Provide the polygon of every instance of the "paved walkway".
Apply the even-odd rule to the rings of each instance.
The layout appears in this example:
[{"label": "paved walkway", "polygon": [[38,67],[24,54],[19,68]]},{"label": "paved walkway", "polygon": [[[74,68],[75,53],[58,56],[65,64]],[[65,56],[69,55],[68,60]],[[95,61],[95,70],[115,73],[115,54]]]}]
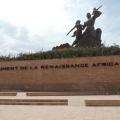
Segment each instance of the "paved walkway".
[{"label": "paved walkway", "polygon": [[120,96],[53,96],[31,97],[27,97],[23,94],[18,94],[17,96],[11,97],[7,97],[9,96],[4,97],[0,96],[0,99],[14,99],[18,98],[25,99],[30,99],[30,98],[34,99],[38,98],[37,99],[57,99],[55,98],[62,99],[68,99],[69,101],[69,105],[67,106],[36,106],[10,105],[0,105],[0,120],[120,120],[120,107],[86,107],[84,101],[86,99],[120,99]]}]

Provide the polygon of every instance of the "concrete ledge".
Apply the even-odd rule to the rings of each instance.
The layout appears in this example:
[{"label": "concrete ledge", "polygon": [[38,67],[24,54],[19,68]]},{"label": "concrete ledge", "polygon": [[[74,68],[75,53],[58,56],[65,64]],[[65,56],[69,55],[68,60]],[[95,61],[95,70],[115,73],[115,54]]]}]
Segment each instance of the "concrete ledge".
[{"label": "concrete ledge", "polygon": [[88,106],[120,106],[120,100],[85,100],[85,105]]},{"label": "concrete ledge", "polygon": [[0,92],[0,96],[16,96],[17,94],[17,92]]},{"label": "concrete ledge", "polygon": [[[81,92],[28,92],[27,91],[26,96],[76,96],[81,95]],[[84,95],[84,94],[83,93],[83,95]]]},{"label": "concrete ledge", "polygon": [[0,99],[0,105],[68,105],[68,100],[66,99]]}]

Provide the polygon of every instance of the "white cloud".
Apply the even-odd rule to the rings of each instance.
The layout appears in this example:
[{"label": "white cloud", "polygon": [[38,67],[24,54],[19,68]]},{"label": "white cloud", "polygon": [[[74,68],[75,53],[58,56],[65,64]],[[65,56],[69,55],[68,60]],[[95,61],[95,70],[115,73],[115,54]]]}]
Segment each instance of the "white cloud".
[{"label": "white cloud", "polygon": [[35,29],[31,32],[34,32],[34,30],[43,30],[43,31],[49,27],[56,27],[60,29],[59,25],[60,26],[63,27],[63,24],[62,24],[65,20],[66,19],[64,13],[64,0],[4,0],[0,0],[0,18],[4,19],[2,20],[7,20],[11,23],[17,26],[25,26],[31,29]]},{"label": "white cloud", "polygon": [[[76,21],[76,20],[80,19],[83,24],[86,19],[86,13],[88,12],[92,12],[93,7],[97,7],[105,2],[102,0],[101,1],[95,0],[0,0],[0,39],[1,45],[0,54],[18,53],[21,52],[38,51],[42,49],[44,50],[48,50],[57,45],[68,42],[70,44],[75,40],[69,36],[66,37],[66,33],[73,27]],[[120,45],[120,36],[119,38],[120,31],[119,33],[120,26],[119,24],[120,18],[118,14],[113,14],[112,16],[113,11],[112,10],[117,10],[115,9],[108,9],[107,3],[105,3],[101,9],[103,12],[102,16],[100,16],[96,21],[96,25],[95,23],[96,28],[98,27],[102,28],[103,32],[102,37],[103,43],[105,40],[107,45],[115,43]]]}]

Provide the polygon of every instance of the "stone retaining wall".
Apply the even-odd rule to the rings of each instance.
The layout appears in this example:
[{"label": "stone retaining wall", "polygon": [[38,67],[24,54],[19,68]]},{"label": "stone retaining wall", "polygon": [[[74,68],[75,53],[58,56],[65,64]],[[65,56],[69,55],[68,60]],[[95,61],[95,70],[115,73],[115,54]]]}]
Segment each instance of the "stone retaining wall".
[{"label": "stone retaining wall", "polygon": [[35,92],[80,92],[78,93],[82,95],[105,94],[119,94],[120,92],[120,57],[119,55],[117,56],[112,56],[92,57],[86,57],[74,58],[62,59],[42,60],[36,60],[16,61],[0,62],[0,91],[14,91]]}]

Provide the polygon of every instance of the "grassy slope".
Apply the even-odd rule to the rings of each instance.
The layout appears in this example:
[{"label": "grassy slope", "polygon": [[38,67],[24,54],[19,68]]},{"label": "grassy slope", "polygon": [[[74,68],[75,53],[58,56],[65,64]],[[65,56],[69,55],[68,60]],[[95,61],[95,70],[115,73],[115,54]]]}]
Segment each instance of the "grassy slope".
[{"label": "grassy slope", "polygon": [[94,56],[105,56],[116,55],[120,55],[120,48],[118,47],[112,46],[110,47],[94,48],[70,48],[62,49],[54,50],[43,52],[39,52],[27,54],[22,54],[24,53],[19,54],[19,56],[17,57],[13,57],[7,56],[9,57],[2,56],[0,57],[0,61],[18,60],[32,60],[47,59],[62,58],[66,58],[79,57]]}]

